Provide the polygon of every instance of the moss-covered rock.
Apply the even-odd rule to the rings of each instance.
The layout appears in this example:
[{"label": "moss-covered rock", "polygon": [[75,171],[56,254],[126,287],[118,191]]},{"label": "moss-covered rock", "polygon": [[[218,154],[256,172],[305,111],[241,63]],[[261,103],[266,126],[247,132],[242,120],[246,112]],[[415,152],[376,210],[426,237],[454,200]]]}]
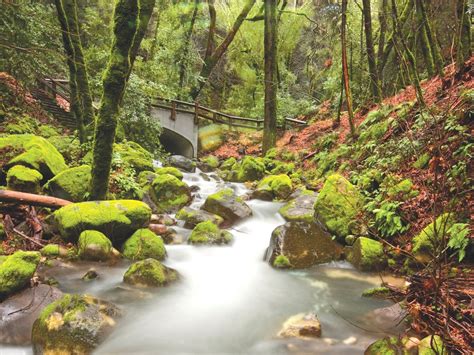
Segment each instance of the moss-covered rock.
[{"label": "moss-covered rock", "polygon": [[166,252],[165,248],[164,243],[161,237],[156,235],[155,233],[148,229],[139,229],[128,239],[125,242],[122,247],[122,252],[125,257],[132,260],[142,260],[146,259],[151,258],[159,260],[163,260],[166,256]]},{"label": "moss-covered rock", "polygon": [[54,218],[61,235],[65,240],[75,242],[83,231],[88,230],[97,230],[109,236],[115,246],[120,246],[122,242],[134,233],[138,229],[148,224],[151,216],[151,210],[148,205],[142,202],[133,200],[117,200],[113,201],[96,201],[76,203],[68,205],[54,212]]},{"label": "moss-covered rock", "polygon": [[353,185],[342,176],[338,174],[334,174],[328,177],[318,196],[318,198],[314,206],[315,212],[315,217],[325,225],[329,232],[337,236],[339,240],[344,240],[344,237],[350,234],[359,234],[361,228],[358,216],[362,212],[364,204],[363,197],[354,185]]},{"label": "moss-covered rock", "polygon": [[135,286],[150,287],[155,287],[164,286],[178,279],[178,274],[176,270],[169,268],[165,266],[157,260],[149,258],[135,263],[130,266],[124,275],[124,282]]},{"label": "moss-covered rock", "polygon": [[314,192],[310,190],[301,190],[294,194],[292,199],[286,204],[280,208],[279,213],[288,221],[297,221],[312,222],[314,219],[314,205],[316,201],[318,195]]},{"label": "moss-covered rock", "polygon": [[43,189],[50,195],[60,198],[75,202],[83,201],[89,189],[91,177],[91,167],[87,165],[82,165],[82,166],[66,169],[47,182]]},{"label": "moss-covered rock", "polygon": [[284,324],[283,323],[283,328],[279,331],[278,336],[282,338],[300,338],[304,339],[311,338],[319,338],[321,335],[321,325],[315,313],[311,313],[307,314],[302,313],[293,316],[286,320]]},{"label": "moss-covered rock", "polygon": [[22,289],[28,285],[35,272],[40,260],[40,254],[37,252],[32,252],[18,251],[7,257],[4,262],[0,266],[0,300],[4,299],[11,294]]},{"label": "moss-covered rock", "polygon": [[176,212],[183,207],[188,204],[191,200],[190,190],[188,185],[173,175],[167,174],[158,175],[153,181],[150,187],[150,194],[151,198],[156,205],[157,213],[171,213]]},{"label": "moss-covered rock", "polygon": [[198,224],[196,226],[193,230],[188,240],[189,244],[229,244],[233,239],[233,235],[229,232],[224,230],[220,230],[217,225],[216,225],[210,221],[206,221]]},{"label": "moss-covered rock", "polygon": [[192,160],[183,156],[179,155],[172,155],[168,160],[168,164],[171,166],[187,172],[195,172],[196,167],[196,163]]},{"label": "moss-covered rock", "polygon": [[37,194],[41,191],[40,183],[43,178],[42,174],[36,170],[28,168],[24,166],[20,165],[16,165],[9,169],[7,175],[7,185],[8,189],[18,191]]},{"label": "moss-covered rock", "polygon": [[207,172],[214,170],[218,168],[220,163],[218,158],[215,156],[210,155],[200,159],[200,162],[199,167],[202,171]]},{"label": "moss-covered rock", "polygon": [[413,246],[412,251],[418,261],[422,262],[426,262],[432,259],[435,253],[435,249],[444,236],[447,236],[448,231],[454,222],[452,214],[446,213],[438,217],[421,231],[418,235],[413,238]]},{"label": "moss-covered rock", "polygon": [[118,144],[114,144],[114,152],[124,165],[132,168],[138,173],[145,171],[153,171],[153,159],[152,154],[145,149],[137,143],[130,141],[126,141]]},{"label": "moss-covered rock", "polygon": [[428,336],[422,339],[419,344],[418,351],[418,355],[447,355],[448,352],[440,336],[435,335],[433,336]]},{"label": "moss-covered rock", "polygon": [[232,170],[237,163],[237,161],[234,157],[230,157],[223,162],[220,167],[220,170],[226,171],[228,170]]},{"label": "moss-covered rock", "polygon": [[41,255],[47,257],[53,258],[58,257],[66,257],[70,254],[69,253],[67,248],[58,244],[49,244],[40,249],[40,251]]},{"label": "moss-covered rock", "polygon": [[389,297],[391,293],[389,288],[384,286],[380,286],[382,287],[376,287],[367,289],[363,291],[362,296],[364,297],[385,299]]},{"label": "moss-covered rock", "polygon": [[112,244],[110,240],[102,233],[98,231],[92,230],[86,230],[81,233],[79,237],[78,244],[78,256],[82,259],[94,261],[107,261],[113,256],[112,251]]},{"label": "moss-covered rock", "polygon": [[183,173],[178,169],[174,167],[161,167],[155,169],[155,174],[160,175],[167,174],[172,175],[181,180],[183,179]]},{"label": "moss-covered rock", "polygon": [[365,237],[359,237],[355,242],[347,256],[348,261],[352,263],[357,269],[364,271],[374,271],[383,269],[387,263],[387,259],[384,254],[383,245],[381,242]]},{"label": "moss-covered rock", "polygon": [[237,177],[238,181],[243,182],[250,181],[254,181],[262,179],[265,174],[265,165],[261,158],[255,158],[251,156],[245,156],[240,165],[237,173]]},{"label": "moss-covered rock", "polygon": [[364,355],[405,355],[416,354],[416,352],[413,353],[406,349],[405,345],[401,339],[396,337],[385,337],[374,342],[365,350]]},{"label": "moss-covered rock", "polygon": [[221,216],[225,221],[227,223],[233,223],[238,220],[252,215],[252,211],[248,205],[239,197],[235,193],[232,189],[228,188],[220,191],[214,194],[209,195],[201,208],[207,212]]},{"label": "moss-covered rock", "polygon": [[288,176],[289,175],[282,174],[278,175],[270,175],[266,177],[258,184],[257,191],[267,191],[271,193],[276,199],[286,199],[291,193],[293,188],[291,180]]},{"label": "moss-covered rock", "polygon": [[[36,170],[42,174],[44,179],[50,179],[67,168],[63,157],[52,144],[43,138],[27,134],[22,135],[11,135],[0,138],[0,152],[7,156],[8,160],[4,168],[6,170],[16,165],[21,165]],[[14,152],[13,155],[9,153]]]},{"label": "moss-covered rock", "polygon": [[34,322],[32,332],[32,340],[34,352],[40,354],[89,354],[110,334],[121,314],[120,310],[112,304],[89,296],[75,295],[66,294],[60,299],[52,303],[43,309],[38,319]]},{"label": "moss-covered rock", "polygon": [[[273,232],[271,237],[270,244],[266,252],[266,260],[273,266],[280,268],[284,266],[295,268],[306,268],[316,264],[324,263],[339,259],[342,252],[342,246],[332,240],[331,236],[326,232],[316,223],[298,222],[289,222],[276,228]],[[278,256],[283,256],[287,259],[282,258]]]},{"label": "moss-covered rock", "polygon": [[190,207],[183,207],[176,215],[177,219],[185,221],[185,228],[194,228],[198,223],[209,221],[217,225],[223,224],[224,219],[220,216],[207,212],[203,210],[196,210]]}]

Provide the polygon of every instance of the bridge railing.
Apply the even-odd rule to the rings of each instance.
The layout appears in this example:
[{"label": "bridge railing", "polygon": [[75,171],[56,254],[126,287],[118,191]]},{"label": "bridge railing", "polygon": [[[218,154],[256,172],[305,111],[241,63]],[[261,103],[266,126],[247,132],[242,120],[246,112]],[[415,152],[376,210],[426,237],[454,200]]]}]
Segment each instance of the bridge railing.
[{"label": "bridge railing", "polygon": [[55,79],[51,77],[42,77],[37,79],[39,89],[40,89],[45,93],[49,95],[53,98],[59,96],[63,99],[68,102],[70,101],[70,90],[68,86],[67,87],[68,80],[60,79]]}]

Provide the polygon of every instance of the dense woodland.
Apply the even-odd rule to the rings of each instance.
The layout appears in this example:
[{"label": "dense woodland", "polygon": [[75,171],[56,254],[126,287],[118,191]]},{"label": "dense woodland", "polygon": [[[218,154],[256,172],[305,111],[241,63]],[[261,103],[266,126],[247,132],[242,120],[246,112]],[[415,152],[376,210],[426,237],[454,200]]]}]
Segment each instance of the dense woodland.
[{"label": "dense woodland", "polygon": [[[38,352],[90,353],[105,343],[129,305],[62,284],[61,266],[79,270],[88,263],[82,283],[108,272],[106,267],[124,267],[123,282],[135,302],[141,292],[187,281],[178,270],[160,263],[167,257],[173,261],[176,245],[187,244],[199,253],[206,246],[239,244],[239,228],[262,218],[256,200],[280,206],[278,217],[283,220],[268,231],[265,261],[272,270],[291,275],[294,270],[315,270],[327,262],[348,263],[356,273],[380,274],[381,283],[363,292],[364,297],[394,301],[400,308],[398,330],[368,335],[357,343],[343,342],[355,354],[473,354],[473,206],[474,58],[472,54],[472,3],[467,0],[142,0],[62,0],[12,1],[0,1],[0,328],[0,346],[20,346]],[[194,122],[198,144],[191,155],[185,157],[177,138],[164,140],[170,133],[153,111],[159,101],[168,103],[172,121],[187,107]],[[318,343],[325,319],[307,315],[300,319],[289,318],[276,338],[316,341],[312,352],[342,353],[344,349],[321,350],[325,342]],[[205,349],[182,348],[177,352],[234,353],[235,349],[209,347]],[[288,345],[282,353],[307,353],[309,348]],[[382,281],[389,276],[404,280],[400,285]],[[366,329],[356,321],[347,321],[360,329]],[[210,181],[215,185],[212,194],[207,192]],[[242,346],[240,353],[254,352]],[[87,326],[79,325],[90,316]]]}]

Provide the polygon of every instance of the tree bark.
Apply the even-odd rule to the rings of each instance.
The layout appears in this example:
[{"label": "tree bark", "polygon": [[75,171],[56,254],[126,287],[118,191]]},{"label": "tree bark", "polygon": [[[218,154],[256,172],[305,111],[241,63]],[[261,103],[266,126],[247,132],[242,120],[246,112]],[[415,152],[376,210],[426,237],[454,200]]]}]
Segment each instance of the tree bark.
[{"label": "tree bark", "polygon": [[456,65],[459,70],[464,67],[464,62],[471,57],[472,53],[471,42],[471,16],[468,12],[468,0],[457,0],[457,12],[459,23],[459,32],[457,42]]},{"label": "tree bark", "polygon": [[377,68],[379,80],[381,87],[383,87],[384,80],[383,79],[383,69],[381,64],[383,60],[387,29],[388,27],[387,22],[387,18],[388,0],[382,0],[381,7],[379,10],[379,14],[380,32],[378,45],[377,62],[378,66]]},{"label": "tree bark", "polygon": [[133,66],[139,51],[140,45],[146,33],[150,19],[152,15],[156,0],[139,0],[139,15],[138,26],[137,31],[134,37],[132,46],[130,52],[130,73]]},{"label": "tree bark", "polygon": [[417,24],[416,31],[418,35],[417,38],[420,44],[421,49],[425,64],[429,77],[433,76],[435,72],[434,67],[434,61],[432,55],[432,51],[430,42],[429,42],[425,24],[426,20],[423,13],[422,8],[421,0],[415,0],[416,8],[416,12]]},{"label": "tree bark", "polygon": [[368,61],[369,72],[371,91],[372,96],[378,103],[382,97],[376,61],[372,30],[372,24],[371,7],[370,0],[363,0],[364,25],[365,29],[366,47]]},{"label": "tree bark", "polygon": [[430,45],[431,51],[431,55],[433,59],[435,70],[438,75],[443,76],[444,66],[444,60],[441,54],[441,50],[439,44],[437,40],[436,31],[432,27],[424,2],[420,0],[418,0],[420,3],[420,10],[424,19],[424,23],[426,31],[427,38]]},{"label": "tree bark", "polygon": [[67,205],[73,202],[53,197],[33,194],[15,191],[5,190],[0,190],[0,202],[7,203],[13,203],[21,205],[39,206],[53,208],[59,208]]},{"label": "tree bark", "polygon": [[205,62],[209,59],[213,52],[215,48],[215,39],[216,23],[217,21],[216,16],[215,1],[213,0],[208,0],[209,22],[209,26],[207,42],[205,56],[204,55],[204,60]]},{"label": "tree bark", "polygon": [[277,43],[278,39],[277,24],[277,0],[265,0],[264,4],[265,8],[264,19],[264,84],[265,91],[264,106],[264,127],[262,147],[262,153],[264,154],[270,149],[274,147],[276,142],[277,116],[277,89],[278,85],[277,76]]},{"label": "tree bark", "polygon": [[342,6],[341,29],[341,41],[342,63],[342,70],[343,74],[344,86],[346,96],[346,100],[348,109],[348,117],[350,129],[350,132],[353,137],[355,136],[354,115],[353,114],[352,99],[350,87],[350,80],[349,75],[347,58],[346,37],[347,16],[346,16],[348,0],[342,0]]}]

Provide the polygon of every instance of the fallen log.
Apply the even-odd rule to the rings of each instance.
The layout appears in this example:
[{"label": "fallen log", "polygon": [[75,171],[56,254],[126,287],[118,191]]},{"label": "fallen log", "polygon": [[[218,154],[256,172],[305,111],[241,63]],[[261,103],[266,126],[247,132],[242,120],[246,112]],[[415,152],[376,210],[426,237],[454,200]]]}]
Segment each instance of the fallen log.
[{"label": "fallen log", "polygon": [[14,203],[22,205],[39,206],[53,208],[59,208],[67,205],[73,203],[70,201],[53,197],[40,195],[8,190],[0,190],[0,202]]}]

